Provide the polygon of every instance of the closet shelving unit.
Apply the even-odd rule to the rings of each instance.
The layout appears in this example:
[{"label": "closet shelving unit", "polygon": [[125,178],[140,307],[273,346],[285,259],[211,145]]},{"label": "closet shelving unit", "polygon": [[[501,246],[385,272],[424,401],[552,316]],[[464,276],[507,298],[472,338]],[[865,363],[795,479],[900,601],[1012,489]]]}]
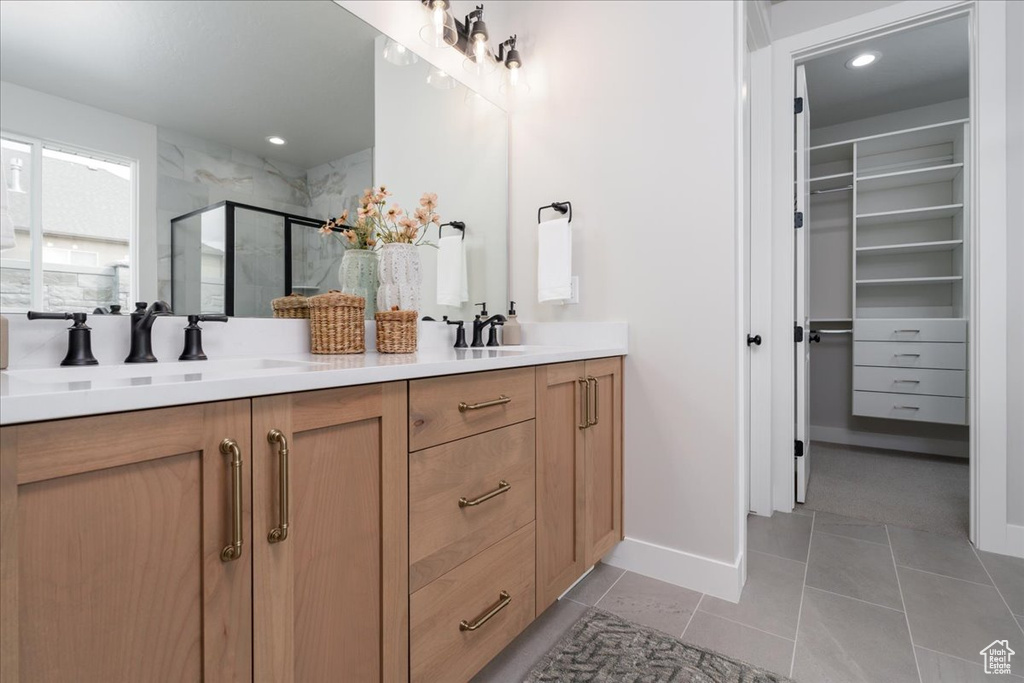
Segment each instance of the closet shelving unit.
[{"label": "closet shelving unit", "polygon": [[812,320],[826,328],[853,323],[853,415],[966,425],[967,408],[966,373],[969,268],[967,119],[811,147],[811,193],[816,199],[811,207],[811,252],[816,253],[815,241],[833,251],[826,267],[830,269],[829,281],[835,281],[835,255],[849,253],[850,288],[839,293],[849,298],[843,303],[837,294],[819,295],[817,307],[812,286]]}]

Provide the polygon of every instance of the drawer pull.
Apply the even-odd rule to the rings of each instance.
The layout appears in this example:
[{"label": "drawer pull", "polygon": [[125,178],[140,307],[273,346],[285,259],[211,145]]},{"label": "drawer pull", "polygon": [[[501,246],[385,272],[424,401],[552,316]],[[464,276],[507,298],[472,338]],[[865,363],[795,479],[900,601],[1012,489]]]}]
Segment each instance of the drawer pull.
[{"label": "drawer pull", "polygon": [[498,488],[470,501],[466,497],[461,497],[458,502],[460,508],[476,506],[490,499],[507,492],[511,489],[511,485],[505,480],[498,481]]},{"label": "drawer pull", "polygon": [[478,629],[508,605],[511,601],[511,597],[508,592],[502,590],[499,595],[499,599],[487,612],[471,622],[463,620],[459,623],[460,631],[474,631]]},{"label": "drawer pull", "polygon": [[590,384],[593,383],[594,390],[593,395],[593,404],[594,412],[591,419],[588,406],[588,415],[587,426],[593,426],[599,423],[599,407],[598,398],[599,392],[597,379],[591,376],[587,376],[588,394],[588,399],[590,392]]},{"label": "drawer pull", "polygon": [[919,357],[922,355],[919,353],[900,353],[898,354],[894,354],[894,358],[903,357]]},{"label": "drawer pull", "polygon": [[921,380],[905,379],[895,379],[894,378],[893,383],[905,383],[920,384]]},{"label": "drawer pull", "polygon": [[920,407],[916,406],[898,405],[894,405],[893,408],[897,410],[912,410],[916,411],[920,410]]},{"label": "drawer pull", "polygon": [[915,334],[920,333],[920,329],[898,329],[894,332],[898,334],[907,333],[913,333]]},{"label": "drawer pull", "polygon": [[580,397],[581,401],[580,410],[580,422],[577,427],[581,430],[585,429],[589,426],[590,386],[589,382],[584,378],[578,378],[577,381],[580,386]]},{"label": "drawer pull", "polygon": [[267,439],[270,444],[277,444],[279,451],[279,515],[280,525],[272,529],[268,534],[268,542],[272,544],[287,540],[289,527],[289,501],[288,497],[289,481],[289,463],[288,459],[289,453],[287,437],[279,429],[271,429],[267,435]]},{"label": "drawer pull", "polygon": [[222,454],[231,456],[230,464],[232,477],[232,541],[222,549],[220,557],[223,562],[230,562],[238,559],[242,556],[243,538],[243,492],[242,469],[242,457],[240,449],[236,441],[226,437],[220,444],[220,450]]},{"label": "drawer pull", "polygon": [[499,398],[488,401],[470,404],[465,402],[460,402],[458,407],[460,412],[464,412],[474,410],[510,403],[512,398],[504,395],[500,395]]}]

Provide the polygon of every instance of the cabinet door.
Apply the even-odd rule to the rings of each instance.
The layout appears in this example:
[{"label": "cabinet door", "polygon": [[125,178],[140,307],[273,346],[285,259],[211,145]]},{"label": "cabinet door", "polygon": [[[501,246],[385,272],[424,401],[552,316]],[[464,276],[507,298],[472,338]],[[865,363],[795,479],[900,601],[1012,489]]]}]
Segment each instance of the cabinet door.
[{"label": "cabinet door", "polygon": [[[408,566],[407,395],[405,383],[392,383],[272,396],[253,400],[254,637],[255,681],[406,681],[408,674]],[[284,438],[268,438],[277,429]],[[287,458],[280,452],[287,443]],[[286,519],[287,533],[280,532]]]},{"label": "cabinet door", "polygon": [[[242,400],[7,427],[0,431],[0,575],[2,579],[0,634],[0,677],[5,681],[251,681],[252,632],[249,401]],[[236,559],[222,560],[222,553],[242,533]],[[238,450],[220,447],[225,439],[232,439]]]},{"label": "cabinet door", "polygon": [[536,424],[537,436],[536,465],[536,584],[537,588],[536,611],[540,614],[585,571],[584,526],[585,487],[584,478],[584,407],[580,402],[585,395],[581,383],[585,375],[585,364],[581,362],[541,366],[537,368]]},{"label": "cabinet door", "polygon": [[622,372],[621,357],[586,361],[586,377],[589,383],[588,427],[583,432],[585,444],[585,522],[585,566],[590,567],[600,560],[622,537]]}]

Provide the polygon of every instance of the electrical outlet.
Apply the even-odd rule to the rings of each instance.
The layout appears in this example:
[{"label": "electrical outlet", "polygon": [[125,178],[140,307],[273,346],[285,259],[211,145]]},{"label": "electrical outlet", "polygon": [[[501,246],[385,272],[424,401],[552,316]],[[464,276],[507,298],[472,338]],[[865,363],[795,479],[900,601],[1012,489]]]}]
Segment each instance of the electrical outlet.
[{"label": "electrical outlet", "polygon": [[573,275],[571,278],[571,297],[561,302],[563,305],[574,304],[579,304],[579,276]]}]

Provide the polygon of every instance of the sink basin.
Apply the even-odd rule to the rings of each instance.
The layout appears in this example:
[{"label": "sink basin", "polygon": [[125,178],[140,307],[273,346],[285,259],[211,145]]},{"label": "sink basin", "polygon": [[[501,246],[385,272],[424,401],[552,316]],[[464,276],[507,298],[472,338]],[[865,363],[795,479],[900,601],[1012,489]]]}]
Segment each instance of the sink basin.
[{"label": "sink basin", "polygon": [[6,371],[7,376],[12,380],[36,384],[62,384],[84,382],[95,382],[110,385],[123,385],[194,381],[210,379],[322,369],[324,364],[310,362],[261,358],[244,358],[206,361],[174,362],[66,367]]}]

